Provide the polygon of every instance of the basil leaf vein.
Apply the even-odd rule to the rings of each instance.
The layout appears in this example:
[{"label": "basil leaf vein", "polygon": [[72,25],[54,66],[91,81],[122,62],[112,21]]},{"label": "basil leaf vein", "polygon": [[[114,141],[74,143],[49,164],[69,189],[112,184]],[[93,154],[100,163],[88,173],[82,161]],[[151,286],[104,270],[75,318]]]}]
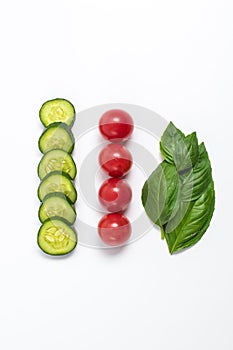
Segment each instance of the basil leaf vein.
[{"label": "basil leaf vein", "polygon": [[169,250],[171,254],[175,252],[179,251],[192,246],[200,240],[207,229],[211,220],[214,209],[215,203],[215,195],[213,182],[211,181],[208,187],[204,193],[195,201],[189,202],[181,202],[180,207],[176,215],[172,220],[168,222],[165,228],[165,236],[168,246]]}]

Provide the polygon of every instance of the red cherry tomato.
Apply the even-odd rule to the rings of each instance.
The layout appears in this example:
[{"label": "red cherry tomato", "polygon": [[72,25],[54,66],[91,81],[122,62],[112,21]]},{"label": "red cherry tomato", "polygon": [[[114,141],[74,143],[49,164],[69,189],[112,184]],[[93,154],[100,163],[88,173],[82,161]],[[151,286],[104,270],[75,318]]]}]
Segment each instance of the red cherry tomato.
[{"label": "red cherry tomato", "polygon": [[131,234],[131,225],[129,221],[126,217],[121,214],[117,213],[112,213],[104,216],[99,222],[98,227],[98,231],[99,235],[103,242],[109,245],[113,246],[117,246],[121,245],[128,240]]},{"label": "red cherry tomato", "polygon": [[122,110],[117,109],[113,109],[104,113],[100,119],[99,124],[99,128],[100,132],[105,139],[112,141],[126,141],[131,135],[133,131],[134,125],[132,117],[126,112]]},{"label": "red cherry tomato", "polygon": [[128,206],[131,200],[132,196],[132,192],[130,187],[126,181],[127,180],[115,178],[110,178],[105,181],[102,185],[99,190],[99,200],[102,205],[110,212],[115,212],[124,211]]},{"label": "red cherry tomato", "polygon": [[131,154],[123,145],[115,143],[112,143],[103,148],[99,155],[99,162],[102,168],[109,176],[114,177],[121,177],[127,174],[129,171],[132,165],[132,156]]}]

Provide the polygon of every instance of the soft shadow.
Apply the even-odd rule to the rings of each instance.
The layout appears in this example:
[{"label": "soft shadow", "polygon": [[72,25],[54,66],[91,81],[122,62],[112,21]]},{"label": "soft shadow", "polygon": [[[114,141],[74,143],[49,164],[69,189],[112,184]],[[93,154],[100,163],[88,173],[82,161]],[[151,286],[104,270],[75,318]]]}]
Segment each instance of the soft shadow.
[{"label": "soft shadow", "polygon": [[47,254],[41,250],[37,250],[37,254],[44,258],[46,258],[50,260],[65,260],[72,256],[75,252],[76,249],[73,249],[70,253],[63,255],[51,255]]},{"label": "soft shadow", "polygon": [[120,254],[127,249],[127,245],[125,245],[120,247],[106,248],[100,249],[101,253],[102,253],[106,256],[115,256]]}]

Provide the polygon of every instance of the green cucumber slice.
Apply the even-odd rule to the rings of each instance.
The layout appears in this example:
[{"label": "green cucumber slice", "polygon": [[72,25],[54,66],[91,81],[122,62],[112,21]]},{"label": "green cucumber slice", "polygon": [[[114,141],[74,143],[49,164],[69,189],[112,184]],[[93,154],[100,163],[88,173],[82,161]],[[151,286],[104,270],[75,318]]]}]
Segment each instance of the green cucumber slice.
[{"label": "green cucumber slice", "polygon": [[59,172],[55,172],[51,173],[43,179],[43,180],[40,184],[38,190],[38,197],[42,202],[48,194],[55,193],[61,193],[65,195],[70,201],[73,205],[77,199],[77,193],[75,188],[70,178],[65,174],[58,171]]},{"label": "green cucumber slice", "polygon": [[73,228],[68,225],[63,221],[57,218],[49,219],[49,220],[45,221],[39,230],[37,240],[39,246],[46,254],[53,255],[64,255],[69,253],[74,250],[77,244],[77,237],[76,233]]},{"label": "green cucumber slice", "polygon": [[56,149],[59,149],[64,151],[70,153],[73,151],[75,141],[72,133],[70,129],[63,123],[56,123],[56,125],[52,125],[47,128],[43,133],[39,139],[38,144],[40,151],[45,154],[49,151]]},{"label": "green cucumber slice", "polygon": [[76,166],[71,155],[61,150],[52,150],[48,152],[42,157],[42,158],[38,166],[38,174],[41,180],[48,174],[54,171],[59,171],[63,172],[67,174],[72,178],[70,179],[74,179],[76,175]]},{"label": "green cucumber slice", "polygon": [[39,209],[38,215],[40,220],[43,224],[47,219],[55,217],[59,217],[65,220],[70,224],[74,224],[76,217],[76,213],[73,207],[63,194],[56,194],[52,193],[52,194],[46,196],[41,205]]},{"label": "green cucumber slice", "polygon": [[47,127],[53,123],[58,122],[62,122],[70,126],[73,124],[75,117],[75,109],[71,102],[65,99],[60,98],[56,98],[45,102],[40,109],[39,113],[40,119],[44,126]]}]

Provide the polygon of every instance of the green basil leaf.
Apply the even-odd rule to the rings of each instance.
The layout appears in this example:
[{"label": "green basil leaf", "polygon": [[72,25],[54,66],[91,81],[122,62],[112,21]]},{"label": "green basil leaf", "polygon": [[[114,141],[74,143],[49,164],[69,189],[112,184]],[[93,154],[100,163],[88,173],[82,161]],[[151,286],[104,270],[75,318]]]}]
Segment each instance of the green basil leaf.
[{"label": "green basil leaf", "polygon": [[195,132],[185,137],[185,135],[170,122],[160,140],[160,146],[161,152],[165,159],[151,175],[145,183],[142,192],[142,202],[146,212],[150,219],[161,228],[162,239],[165,236],[169,250],[171,254],[184,249],[190,247],[199,241],[209,226],[214,211],[215,199],[214,184],[212,178],[212,171],[210,161],[204,143],[198,145],[197,137]]},{"label": "green basil leaf", "polygon": [[160,226],[164,224],[175,215],[179,205],[178,197],[179,187],[179,178],[175,166],[163,161],[155,170],[150,176],[143,186],[142,193],[142,203],[147,214],[151,221]]},{"label": "green basil leaf", "polygon": [[183,133],[178,129],[175,126],[171,121],[163,133],[163,134],[160,141],[160,149],[163,156],[168,163],[173,164],[174,164],[174,153],[178,143],[181,142],[181,144],[183,144],[185,139],[185,137]]},{"label": "green basil leaf", "polygon": [[183,139],[179,140],[175,147],[173,157],[175,165],[176,165],[177,171],[181,173],[190,169],[194,166],[198,158],[199,153],[197,135],[196,137],[196,132],[193,132],[193,133],[187,136]]},{"label": "green basil leaf", "polygon": [[165,228],[165,236],[170,253],[172,254],[176,252],[192,246],[199,241],[207,229],[210,223],[213,214],[215,202],[215,198],[214,187],[213,181],[211,181],[208,187],[204,193],[195,201],[191,202],[181,202],[180,207],[175,217],[170,221],[168,223]]},{"label": "green basil leaf", "polygon": [[201,143],[199,147],[199,155],[198,160],[193,169],[186,175],[180,176],[182,182],[181,199],[184,201],[192,201],[197,199],[207,188],[212,178],[212,173],[210,161],[204,143]]}]

